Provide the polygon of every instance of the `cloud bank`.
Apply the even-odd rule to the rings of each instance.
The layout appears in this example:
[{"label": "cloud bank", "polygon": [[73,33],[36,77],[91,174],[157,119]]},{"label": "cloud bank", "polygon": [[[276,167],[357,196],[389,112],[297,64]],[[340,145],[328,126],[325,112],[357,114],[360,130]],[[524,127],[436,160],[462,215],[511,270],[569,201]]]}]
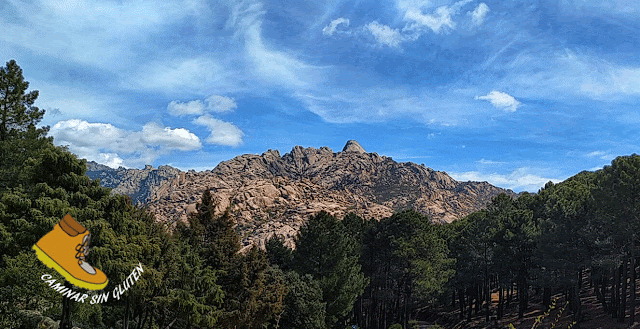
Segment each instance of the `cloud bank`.
[{"label": "cloud bank", "polygon": [[50,130],[50,135],[54,137],[54,144],[59,145],[67,145],[70,151],[87,160],[99,162],[114,168],[121,166],[128,167],[135,167],[152,163],[158,156],[169,154],[174,151],[189,151],[201,149],[202,145],[198,137],[186,129],[178,128],[163,127],[153,122],[146,123],[140,131],[131,131],[118,128],[108,123],[94,123],[76,119],[57,122]]}]

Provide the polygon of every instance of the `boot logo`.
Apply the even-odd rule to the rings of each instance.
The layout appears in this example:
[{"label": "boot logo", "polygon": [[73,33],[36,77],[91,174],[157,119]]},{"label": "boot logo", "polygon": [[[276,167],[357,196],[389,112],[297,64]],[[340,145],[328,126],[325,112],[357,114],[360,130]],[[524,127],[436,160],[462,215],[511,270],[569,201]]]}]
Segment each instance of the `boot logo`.
[{"label": "boot logo", "polygon": [[78,287],[90,290],[101,290],[107,285],[108,280],[105,274],[100,270],[87,263],[85,257],[88,255],[90,247],[90,234],[88,230],[79,223],[68,213],[51,231],[44,236],[32,247],[40,261],[48,267],[55,270],[69,282]]}]

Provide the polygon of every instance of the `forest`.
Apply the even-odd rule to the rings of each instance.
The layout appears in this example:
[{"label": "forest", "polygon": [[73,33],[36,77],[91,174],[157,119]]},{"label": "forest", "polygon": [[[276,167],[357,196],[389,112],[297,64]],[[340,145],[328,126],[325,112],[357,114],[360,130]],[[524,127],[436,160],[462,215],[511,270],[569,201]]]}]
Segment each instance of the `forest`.
[{"label": "forest", "polygon": [[[408,209],[378,221],[351,214],[339,219],[323,212],[309,218],[296,237],[293,251],[275,236],[266,243],[266,251],[255,247],[244,254],[230,212],[216,216],[210,193],[206,191],[187,223],[159,223],[147,209],[134,205],[126,196],[116,195],[85,175],[86,163],[63,147],[55,147],[46,127],[37,127],[45,112],[34,105],[39,92],[30,90],[15,60],[0,69],[0,328],[9,328],[347,328],[412,328],[416,322],[446,306],[461,321],[499,321],[512,312],[523,318],[530,308],[532,298],[539,298],[545,307],[553,306],[553,296],[563,295],[574,328],[578,328],[585,315],[580,290],[588,286],[611,322],[635,323],[638,230],[640,209],[640,155],[621,156],[597,172],[582,172],[560,183],[549,183],[536,194],[521,194],[515,199],[502,193],[484,209],[448,224],[433,224],[428,217]],[[64,283],[64,278],[38,261],[31,247],[69,213],[91,232],[91,249],[87,262],[103,271],[110,281],[104,291],[110,293],[140,263],[144,268],[139,279],[119,298],[96,304],[74,302],[49,287],[41,278],[45,273]],[[73,286],[74,291],[87,291]]]}]

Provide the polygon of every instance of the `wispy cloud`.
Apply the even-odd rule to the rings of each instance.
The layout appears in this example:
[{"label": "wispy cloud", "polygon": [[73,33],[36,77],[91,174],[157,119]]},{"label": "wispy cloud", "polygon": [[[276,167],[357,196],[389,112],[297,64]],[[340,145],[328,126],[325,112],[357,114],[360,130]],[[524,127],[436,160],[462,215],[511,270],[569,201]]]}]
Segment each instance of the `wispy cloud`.
[{"label": "wispy cloud", "polygon": [[493,185],[500,187],[511,189],[517,192],[523,191],[536,192],[548,182],[550,181],[557,183],[561,181],[560,179],[548,178],[533,174],[529,168],[523,168],[519,168],[507,174],[491,173],[482,173],[477,171],[473,171],[456,173],[449,173],[453,178],[459,181],[486,181]]},{"label": "wispy cloud", "polygon": [[172,115],[176,116],[193,115],[201,115],[207,112],[212,112],[221,113],[230,112],[236,109],[237,105],[234,99],[228,97],[217,95],[213,95],[203,101],[199,100],[195,100],[187,102],[171,101],[167,107],[168,112]]},{"label": "wispy cloud", "polygon": [[[344,34],[354,37],[364,33],[369,33],[373,35],[378,45],[386,46],[399,49],[402,42],[418,40],[421,36],[430,31],[436,34],[447,33],[455,30],[458,26],[456,22],[456,16],[459,16],[461,9],[474,0],[466,0],[458,1],[449,5],[440,6],[434,9],[430,5],[429,1],[410,1],[400,0],[396,2],[400,17],[404,24],[401,28],[397,28],[382,24],[375,20],[351,31]],[[481,3],[473,12],[469,12],[475,25],[481,25],[489,11],[487,4]],[[338,25],[343,24],[349,25],[349,20],[344,18],[338,18],[323,28],[323,35],[333,35]]]},{"label": "wispy cloud", "polygon": [[124,167],[139,166],[145,164],[151,164],[158,156],[170,153],[174,151],[190,151],[199,149],[203,146],[196,135],[183,128],[175,128],[163,127],[153,122],[149,122],[143,126],[141,131],[132,131],[118,128],[108,123],[93,123],[82,120],[73,119],[56,123],[50,130],[50,135],[54,137],[55,145],[68,145],[70,150],[80,157],[106,164],[111,167],[126,166]]},{"label": "wispy cloud", "polygon": [[408,25],[403,28],[403,31],[428,28],[435,33],[440,33],[456,29],[456,24],[453,19],[453,16],[457,15],[462,7],[471,2],[473,0],[461,0],[449,6],[441,6],[436,9],[431,14],[423,12],[422,8],[417,6],[409,6],[405,11],[403,19],[408,22]]},{"label": "wispy cloud", "polygon": [[378,23],[376,20],[366,25],[366,29],[373,35],[378,44],[394,48],[397,48],[404,39],[404,38],[397,29],[389,28],[391,27]]},{"label": "wispy cloud", "polygon": [[594,151],[587,154],[587,157],[595,157],[599,158],[603,160],[611,160],[616,156],[613,156],[610,152],[600,151]]},{"label": "wispy cloud", "polygon": [[349,27],[350,22],[349,19],[348,19],[341,17],[330,22],[329,25],[325,26],[322,31],[324,35],[328,35],[330,36],[334,34],[337,30],[338,25],[343,25],[347,27]]},{"label": "wispy cloud", "polygon": [[496,161],[488,160],[487,160],[483,158],[477,161],[477,162],[484,165],[489,165],[504,164],[505,162]]},{"label": "wispy cloud", "polygon": [[[9,0],[7,5],[14,11],[15,15],[0,15],[0,21],[4,32],[0,35],[0,39],[36,52],[47,54],[54,57],[69,59],[82,63],[108,69],[127,64],[116,59],[133,55],[130,46],[139,41],[140,36],[153,31],[164,25],[180,20],[189,15],[195,14],[196,1],[189,1],[180,4],[166,1],[146,0],[125,3],[108,1],[98,1],[90,4],[79,1],[47,1],[41,0],[31,1]],[[15,20],[16,15],[20,18]]]},{"label": "wispy cloud", "polygon": [[566,48],[559,50],[545,47],[541,49],[531,49],[523,51],[512,57],[505,63],[501,63],[496,70],[499,74],[504,74],[505,77],[498,81],[498,85],[516,89],[523,95],[529,98],[538,99],[543,98],[549,100],[564,100],[580,98],[608,102],[615,102],[627,97],[637,97],[640,93],[640,66],[629,64],[616,63],[590,54]]},{"label": "wispy cloud", "polygon": [[509,112],[515,112],[518,107],[520,106],[520,102],[518,101],[512,96],[502,92],[493,90],[489,94],[482,96],[476,96],[475,99],[478,100],[483,100],[490,101],[493,106],[499,109]]}]

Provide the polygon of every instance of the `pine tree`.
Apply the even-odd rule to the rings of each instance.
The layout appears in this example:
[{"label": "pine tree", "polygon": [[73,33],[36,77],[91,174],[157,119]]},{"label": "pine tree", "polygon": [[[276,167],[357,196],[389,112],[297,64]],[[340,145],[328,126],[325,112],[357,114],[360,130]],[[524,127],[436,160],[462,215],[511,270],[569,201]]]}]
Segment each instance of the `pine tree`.
[{"label": "pine tree", "polygon": [[325,212],[321,212],[315,216],[312,216],[309,220],[300,230],[296,238],[296,248],[294,252],[294,267],[300,275],[310,274],[314,279],[319,281],[323,294],[323,300],[326,304],[326,321],[327,327],[333,327],[337,325],[338,321],[347,316],[351,310],[357,297],[362,294],[368,282],[361,270],[356,241],[349,236],[341,222],[334,217]]},{"label": "pine tree", "polygon": [[[11,138],[16,137],[18,133],[27,131],[29,127],[35,126],[43,118],[45,111],[33,105],[38,96],[38,90],[26,93],[29,83],[25,81],[21,69],[14,60],[10,60],[5,67],[0,67],[0,141],[5,141]],[[46,133],[46,129],[40,129],[41,134]]]},{"label": "pine tree", "polygon": [[281,317],[278,322],[279,328],[286,329],[309,328],[318,329],[322,329],[326,328],[325,321],[325,313],[326,303],[322,302],[322,290],[319,283],[310,274],[300,276],[296,271],[290,271],[286,273],[286,284],[288,288],[288,292],[284,300],[285,306]]}]

